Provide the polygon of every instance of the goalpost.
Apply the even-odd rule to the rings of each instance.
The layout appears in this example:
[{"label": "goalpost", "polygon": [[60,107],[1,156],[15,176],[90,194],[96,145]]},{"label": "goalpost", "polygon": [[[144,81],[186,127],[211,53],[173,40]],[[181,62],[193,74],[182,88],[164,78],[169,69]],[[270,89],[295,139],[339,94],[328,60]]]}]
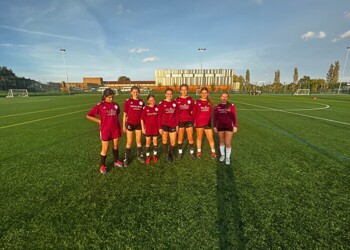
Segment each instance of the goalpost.
[{"label": "goalpost", "polygon": [[196,89],[196,96],[200,96],[200,93],[201,89]]},{"label": "goalpost", "polygon": [[23,97],[29,97],[29,95],[27,89],[9,89],[6,98]]},{"label": "goalpost", "polygon": [[152,91],[148,88],[142,88],[141,90],[140,88],[140,93],[139,94],[143,96],[148,96],[151,92]]},{"label": "goalpost", "polygon": [[310,89],[297,89],[294,93],[294,95],[309,95],[310,93]]}]

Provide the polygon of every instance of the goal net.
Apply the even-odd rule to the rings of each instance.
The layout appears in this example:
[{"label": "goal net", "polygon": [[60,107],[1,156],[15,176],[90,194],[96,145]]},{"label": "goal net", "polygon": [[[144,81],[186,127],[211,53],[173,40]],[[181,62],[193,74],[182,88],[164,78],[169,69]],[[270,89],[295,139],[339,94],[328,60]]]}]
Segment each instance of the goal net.
[{"label": "goal net", "polygon": [[196,96],[200,96],[200,93],[201,89],[197,89],[196,92]]},{"label": "goal net", "polygon": [[309,95],[310,93],[310,89],[297,89],[294,94],[295,95]]},{"label": "goal net", "polygon": [[7,98],[22,97],[29,97],[27,89],[9,89],[8,92],[7,96],[6,96]]},{"label": "goal net", "polygon": [[143,88],[141,89],[139,94],[145,96],[149,95],[151,92],[152,91],[148,88]]}]

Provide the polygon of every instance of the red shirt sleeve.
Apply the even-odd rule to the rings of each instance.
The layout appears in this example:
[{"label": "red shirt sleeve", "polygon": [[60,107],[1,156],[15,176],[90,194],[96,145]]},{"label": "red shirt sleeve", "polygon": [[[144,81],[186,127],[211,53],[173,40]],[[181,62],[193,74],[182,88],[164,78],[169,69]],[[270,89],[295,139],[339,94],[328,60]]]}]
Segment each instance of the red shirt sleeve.
[{"label": "red shirt sleeve", "polygon": [[218,106],[215,106],[214,111],[214,120],[213,127],[215,128],[216,127],[217,128],[218,117],[218,113],[217,109],[218,111]]},{"label": "red shirt sleeve", "polygon": [[233,120],[234,127],[238,128],[238,123],[237,119],[235,106],[232,104],[230,110],[231,108],[231,111],[233,116],[234,122]]}]

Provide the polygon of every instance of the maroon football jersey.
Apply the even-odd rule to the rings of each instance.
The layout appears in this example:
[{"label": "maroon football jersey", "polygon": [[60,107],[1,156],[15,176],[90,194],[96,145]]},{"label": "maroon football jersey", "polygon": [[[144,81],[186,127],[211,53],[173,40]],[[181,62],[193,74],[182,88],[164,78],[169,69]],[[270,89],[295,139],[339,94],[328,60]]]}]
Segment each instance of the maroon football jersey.
[{"label": "maroon football jersey", "polygon": [[165,100],[164,100],[160,102],[158,106],[159,111],[158,114],[158,126],[160,129],[162,125],[168,126],[170,127],[174,127],[178,126],[177,106],[175,99],[169,102]]},{"label": "maroon football jersey", "polygon": [[136,100],[132,98],[130,98],[126,100],[124,104],[124,113],[126,113],[127,117],[127,123],[134,125],[137,125],[141,123],[141,118],[142,110],[145,105],[143,100],[141,99]]},{"label": "maroon football jersey", "polygon": [[88,116],[94,117],[99,116],[101,121],[100,125],[101,137],[102,140],[107,140],[121,137],[121,128],[119,120],[120,108],[118,104],[114,102],[110,103],[103,101],[101,102],[96,105],[88,112]]},{"label": "maroon football jersey", "polygon": [[193,112],[195,127],[201,127],[211,124],[212,114],[212,107],[208,101],[204,101],[199,99],[195,102]]},{"label": "maroon football jersey", "polygon": [[214,115],[214,127],[220,128],[224,128],[233,126],[234,127],[238,127],[238,123],[236,117],[236,110],[234,104],[230,104],[229,109],[226,108],[226,104],[219,104],[215,106]]},{"label": "maroon football jersey", "polygon": [[177,97],[176,100],[177,105],[178,117],[179,122],[184,122],[193,121],[193,117],[192,113],[194,105],[194,101],[193,98],[189,97],[184,98],[180,97]]},{"label": "maroon football jersey", "polygon": [[157,106],[151,107],[149,106],[145,106],[142,111],[142,115],[141,118],[143,120],[145,128],[145,134],[148,135],[158,135],[158,108]]}]

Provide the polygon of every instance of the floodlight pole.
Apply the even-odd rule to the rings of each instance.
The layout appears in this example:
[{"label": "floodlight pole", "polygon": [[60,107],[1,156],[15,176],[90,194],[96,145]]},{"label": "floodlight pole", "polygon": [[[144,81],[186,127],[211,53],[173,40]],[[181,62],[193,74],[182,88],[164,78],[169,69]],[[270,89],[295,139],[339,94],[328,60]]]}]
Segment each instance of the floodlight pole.
[{"label": "floodlight pole", "polygon": [[206,48],[198,48],[198,51],[202,52],[201,53],[201,68],[202,80],[201,85],[203,85],[204,81],[203,65],[203,52],[207,51],[206,50]]},{"label": "floodlight pole", "polygon": [[350,48],[350,46],[348,47],[346,47],[347,52],[346,55],[344,66],[343,68],[343,72],[339,83],[338,94],[340,93],[342,80],[343,80],[344,76],[347,63],[348,56]]},{"label": "floodlight pole", "polygon": [[[63,61],[65,69],[66,79],[66,83],[69,84],[67,69],[66,65],[65,54],[66,50],[64,49],[60,49],[61,52],[63,57]],[[69,96],[70,94],[70,89],[68,85],[67,86]]]}]

